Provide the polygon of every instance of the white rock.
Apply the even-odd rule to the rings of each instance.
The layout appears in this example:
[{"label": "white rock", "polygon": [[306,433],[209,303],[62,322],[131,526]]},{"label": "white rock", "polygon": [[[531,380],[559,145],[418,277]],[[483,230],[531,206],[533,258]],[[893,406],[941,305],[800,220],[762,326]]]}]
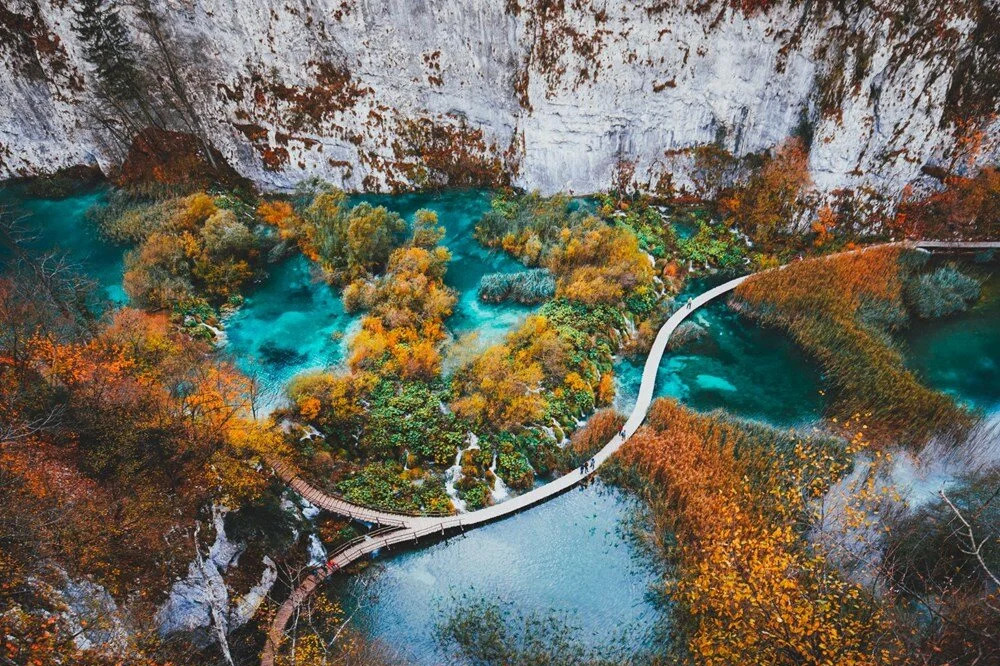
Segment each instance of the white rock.
[{"label": "white rock", "polygon": [[[388,188],[392,179],[404,179],[391,146],[406,140],[400,123],[418,118],[478,130],[503,158],[517,185],[549,193],[562,190],[584,193],[608,188],[621,159],[635,162],[635,179],[648,186],[667,173],[680,185],[689,183],[690,159],[670,152],[717,141],[738,155],[769,149],[795,132],[804,110],[816,122],[809,165],[819,191],[867,186],[891,196],[919,177],[923,164],[950,162],[954,143],[953,126],[940,127],[948,90],[960,59],[956,53],[976,27],[970,18],[953,14],[947,25],[957,35],[954,49],[913,37],[904,29],[890,33],[891,0],[802,20],[801,12],[816,3],[790,3],[750,17],[721,5],[699,14],[679,3],[657,12],[638,2],[601,3],[603,16],[587,3],[570,3],[547,24],[544,39],[527,2],[515,16],[499,0],[374,0],[364,1],[320,0],[292,5],[274,0],[152,0],[175,49],[190,96],[214,145],[243,173],[265,188],[286,188],[313,174],[350,189]],[[87,114],[94,82],[73,25],[72,4],[54,0],[11,0],[10,10],[33,19],[60,46],[26,64],[10,49],[0,52],[0,177],[88,162],[110,167],[118,157]],[[302,90],[316,82],[317,62],[347,69],[360,94],[306,127],[295,127],[289,105],[267,89],[269,81]],[[866,62],[859,81],[849,81],[838,110],[818,119],[819,80],[838,67],[852,77],[858,48],[837,48],[852,31],[864,37]],[[284,134],[289,159],[279,172],[265,169],[259,150],[236,124],[258,125],[272,149]],[[979,163],[997,159],[1000,121],[994,120]],[[551,49],[556,73],[544,70],[531,46]],[[528,108],[522,108],[515,83],[526,75]],[[593,53],[574,52],[573,42],[593,44]],[[151,41],[136,30],[135,43],[148,49]],[[326,100],[337,95],[320,90],[315,96]]]}]

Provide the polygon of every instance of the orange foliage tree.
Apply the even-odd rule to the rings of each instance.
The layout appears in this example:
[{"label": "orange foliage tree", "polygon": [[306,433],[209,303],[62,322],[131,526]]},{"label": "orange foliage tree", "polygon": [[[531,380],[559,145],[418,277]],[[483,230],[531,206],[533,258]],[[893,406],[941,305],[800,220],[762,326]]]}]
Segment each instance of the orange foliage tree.
[{"label": "orange foliage tree", "polygon": [[313,183],[309,204],[298,211],[289,203],[281,201],[264,202],[257,209],[261,219],[277,228],[282,239],[295,241],[306,256],[319,264],[328,280],[335,284],[344,284],[358,278],[370,277],[384,269],[393,249],[402,242],[406,224],[398,215],[381,206],[375,208],[366,202],[349,208],[346,195],[341,191],[326,185]]},{"label": "orange foliage tree", "polygon": [[542,367],[537,361],[517,357],[510,347],[502,344],[489,347],[469,368],[471,375],[469,381],[473,383],[460,398],[452,404],[455,411],[481,428],[485,426],[501,430],[510,429],[538,420],[543,413],[546,403],[545,398],[541,395]]},{"label": "orange foliage tree", "polygon": [[550,269],[558,278],[557,295],[589,305],[618,303],[637,289],[644,289],[652,282],[653,268],[651,262],[641,251],[635,234],[623,227],[611,227],[595,217],[588,217],[578,227],[562,229],[558,243],[551,249],[547,262]]},{"label": "orange foliage tree", "polygon": [[203,296],[216,305],[238,295],[253,276],[253,267],[260,258],[260,240],[232,209],[220,207],[215,198],[204,193],[199,193],[151,207],[143,213],[130,211],[106,223],[106,232],[113,236],[139,240],[139,247],[127,253],[123,284],[132,301],[139,306],[152,309],[169,308],[184,300]]},{"label": "orange foliage tree", "polygon": [[821,497],[831,481],[841,475],[849,463],[847,456],[864,444],[859,435],[845,451],[838,452],[813,441],[756,432],[717,417],[695,415],[672,401],[660,398],[652,406],[648,423],[622,448],[621,459],[648,480],[659,520],[668,526],[676,537],[677,573],[668,590],[682,612],[679,623],[687,635],[686,653],[697,664],[867,664],[895,662],[900,649],[887,616],[866,590],[843,579],[821,551],[807,546],[801,532],[811,519],[810,499]]},{"label": "orange foliage tree", "polygon": [[354,369],[378,370],[382,374],[399,376],[405,379],[433,379],[440,374],[440,354],[438,348],[445,338],[444,321],[451,313],[456,301],[455,293],[442,282],[451,256],[444,246],[428,248],[417,245],[417,241],[426,242],[426,226],[437,219],[428,210],[418,213],[426,223],[418,227],[411,244],[393,251],[385,275],[373,281],[355,282],[345,292],[345,302],[349,309],[366,308],[370,313],[362,320],[362,330],[351,342],[350,366]]},{"label": "orange foliage tree", "polygon": [[800,194],[811,182],[808,169],[808,153],[800,139],[794,138],[782,143],[760,169],[755,171],[747,183],[723,196],[720,202],[721,209],[732,216],[737,225],[758,243],[766,246],[773,241],[777,234],[794,222],[799,209],[798,203]]},{"label": "orange foliage tree", "polygon": [[993,166],[983,168],[974,178],[951,175],[944,178],[942,189],[922,197],[914,196],[911,188],[904,191],[893,226],[895,230],[906,238],[920,239],[995,240],[1000,234],[1000,171]]},{"label": "orange foliage tree", "polygon": [[59,515],[47,537],[59,559],[97,580],[119,599],[140,580],[156,588],[181,571],[190,557],[190,539],[177,524],[196,521],[200,509],[210,502],[224,502],[233,508],[260,495],[268,480],[256,470],[267,456],[285,447],[279,434],[253,421],[250,407],[255,392],[252,383],[230,366],[207,355],[208,348],[172,330],[165,317],[122,308],[105,324],[97,323],[69,334],[50,325],[38,327],[30,337],[19,340],[17,351],[4,344],[0,358],[19,357],[16,365],[8,365],[0,403],[10,406],[10,413],[30,425],[34,412],[54,415],[41,427],[21,429],[30,434],[2,443],[0,461],[32,499]]}]

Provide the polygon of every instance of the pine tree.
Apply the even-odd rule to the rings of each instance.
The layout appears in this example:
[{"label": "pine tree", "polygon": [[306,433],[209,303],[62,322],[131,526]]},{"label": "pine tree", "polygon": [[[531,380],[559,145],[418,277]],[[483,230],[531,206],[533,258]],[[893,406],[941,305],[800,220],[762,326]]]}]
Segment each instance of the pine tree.
[{"label": "pine tree", "polygon": [[149,101],[143,74],[139,66],[136,52],[114,0],[79,0],[75,7],[76,19],[72,25],[83,46],[85,58],[94,67],[101,98],[110,108],[111,115],[120,123],[131,128],[133,134],[144,126],[161,125],[154,117],[155,113]]},{"label": "pine tree", "polygon": [[119,15],[118,10],[110,0],[80,0],[75,10],[77,19],[73,27],[83,43],[86,58],[96,69],[97,76],[109,92],[122,100],[134,94],[135,82],[139,77],[134,50],[125,27]]}]

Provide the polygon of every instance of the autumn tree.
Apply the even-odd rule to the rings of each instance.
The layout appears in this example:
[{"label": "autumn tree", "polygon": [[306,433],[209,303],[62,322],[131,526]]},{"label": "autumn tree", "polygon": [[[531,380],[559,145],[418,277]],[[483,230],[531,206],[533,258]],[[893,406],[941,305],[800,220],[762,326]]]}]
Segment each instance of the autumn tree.
[{"label": "autumn tree", "polygon": [[465,394],[452,404],[456,412],[481,427],[495,428],[499,430],[512,428],[537,420],[541,415],[545,406],[545,400],[540,391],[543,372],[541,364],[535,361],[524,364],[512,355],[510,348],[505,345],[496,345],[486,350],[467,370],[467,379],[461,382],[466,385]]},{"label": "autumn tree", "polygon": [[811,182],[808,169],[808,154],[800,139],[795,138],[787,140],[776,148],[773,155],[767,158],[763,166],[755,171],[746,183],[723,196],[720,202],[722,210],[733,217],[736,224],[756,242],[766,246],[772,242],[779,233],[789,228],[800,212],[799,199],[801,193]]},{"label": "autumn tree", "polygon": [[924,239],[955,239],[960,240],[995,239],[1000,233],[1000,171],[995,166],[987,166],[973,177],[950,175],[944,177],[941,188],[922,196],[915,195],[910,187],[902,193],[896,218],[892,224],[893,229],[907,238]]},{"label": "autumn tree", "polygon": [[262,258],[263,240],[233,208],[243,208],[244,204],[221,198],[217,199],[204,193],[197,193],[180,199],[153,205],[154,210],[140,213],[132,209],[105,221],[104,227],[111,236],[121,238],[133,238],[139,241],[139,246],[126,254],[124,286],[132,301],[142,307],[155,310],[175,308],[185,302],[201,299],[218,306],[231,298],[238,298],[251,279]]},{"label": "autumn tree", "polygon": [[[466,434],[453,416],[442,414],[441,347],[447,336],[444,321],[451,313],[457,297],[443,282],[451,253],[437,242],[444,236],[434,213],[422,209],[415,214],[412,237],[406,244],[390,251],[383,275],[369,275],[366,269],[344,289],[343,298],[347,311],[364,311],[360,329],[349,342],[348,374],[314,373],[295,378],[289,388],[294,417],[316,428],[324,441],[302,445],[301,458],[307,457],[323,483],[333,476],[349,476],[338,481],[337,489],[364,504],[387,502],[395,508],[438,510],[449,504],[440,479],[425,478],[417,465],[423,461],[445,466]],[[368,235],[374,228],[387,229],[387,218],[377,209],[364,207],[349,215]],[[405,471],[393,462],[410,455],[413,472]],[[276,206],[261,213],[281,218],[288,211]],[[336,198],[336,193],[323,192],[312,198],[312,207],[327,193]],[[417,491],[411,482],[417,478],[425,483]],[[391,246],[388,235],[380,252]]]},{"label": "autumn tree", "polygon": [[547,262],[550,269],[557,277],[557,295],[589,305],[619,303],[636,290],[647,287],[652,281],[652,266],[646,256],[641,252],[635,235],[625,228],[608,226],[594,217],[589,217],[574,229],[565,228],[550,253]]},{"label": "autumn tree", "polygon": [[[374,207],[365,202],[349,208],[346,195],[341,191],[321,183],[311,183],[304,187],[300,197],[307,202],[298,211],[288,202],[265,202],[259,206],[259,213],[264,221],[277,227],[282,239],[294,240],[305,255],[320,265],[329,280],[335,284],[346,284],[352,280],[373,277],[385,268],[392,251],[401,244],[405,237],[406,225],[400,216],[381,206]],[[434,228],[425,226],[420,217],[416,221],[420,231],[422,244],[432,237],[427,235]]]},{"label": "autumn tree", "polygon": [[[139,578],[159,585],[186,566],[191,545],[176,528],[178,522],[192,521],[208,501],[228,502],[233,507],[264,492],[268,480],[257,471],[268,455],[280,454],[285,444],[279,433],[252,420],[253,386],[235,368],[207,354],[207,348],[174,330],[165,318],[126,308],[94,326],[65,328],[59,316],[41,315],[42,310],[11,298],[0,298],[0,315],[18,317],[27,310],[39,313],[30,333],[9,335],[0,340],[4,382],[0,392],[0,405],[23,424],[0,447],[0,461],[42,505],[67,517],[51,525],[52,555],[93,577],[118,599]],[[15,333],[14,320],[4,321],[4,330]],[[38,415],[58,415],[39,426]]]},{"label": "autumn tree", "polygon": [[436,236],[436,217],[427,210],[417,213],[419,223],[409,244],[392,252],[384,276],[371,280],[356,281],[345,290],[344,297],[348,309],[368,309],[368,315],[362,320],[362,330],[351,342],[350,366],[355,369],[377,370],[382,373],[395,373],[405,379],[431,379],[439,375],[441,358],[438,348],[445,338],[444,321],[452,312],[456,299],[454,292],[444,284],[443,280],[451,254],[442,246],[427,248],[420,245],[429,241],[428,231]]}]

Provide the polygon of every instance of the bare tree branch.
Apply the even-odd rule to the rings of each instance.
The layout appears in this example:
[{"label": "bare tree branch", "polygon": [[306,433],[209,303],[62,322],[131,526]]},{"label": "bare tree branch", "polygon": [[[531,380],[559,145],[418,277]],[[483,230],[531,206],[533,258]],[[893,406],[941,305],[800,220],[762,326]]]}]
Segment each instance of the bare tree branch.
[{"label": "bare tree branch", "polygon": [[939,491],[939,495],[950,508],[957,518],[964,526],[969,545],[968,549],[962,548],[962,552],[975,557],[979,563],[982,569],[998,588],[1000,585],[1000,579],[990,570],[983,557],[981,551],[988,540],[984,539],[978,541],[971,525],[947,496],[943,489]]}]

